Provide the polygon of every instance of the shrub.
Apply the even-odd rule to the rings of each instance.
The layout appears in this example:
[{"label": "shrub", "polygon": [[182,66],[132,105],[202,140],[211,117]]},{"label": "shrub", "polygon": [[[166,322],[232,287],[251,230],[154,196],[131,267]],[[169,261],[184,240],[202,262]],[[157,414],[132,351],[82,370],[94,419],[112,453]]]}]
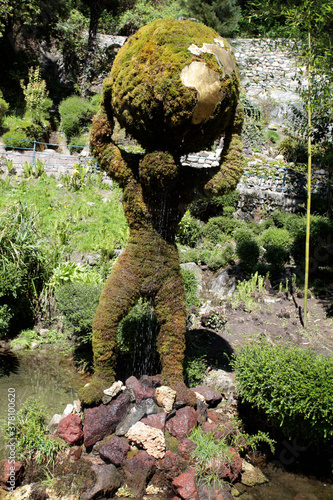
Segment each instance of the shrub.
[{"label": "shrub", "polygon": [[197,244],[199,240],[202,235],[202,229],[200,223],[190,215],[189,211],[187,211],[181,220],[178,227],[177,236],[177,240],[180,244],[189,246],[193,247]]},{"label": "shrub", "polygon": [[240,193],[236,190],[231,193],[219,196],[213,197],[209,200],[205,199],[200,199],[191,203],[189,207],[190,214],[194,217],[199,219],[205,222],[209,220],[209,218],[214,217],[220,215],[228,215],[225,210],[230,213],[230,206],[235,210],[240,197]]},{"label": "shrub", "polygon": [[212,271],[216,271],[217,269],[222,268],[234,264],[235,254],[234,248],[232,245],[228,245],[223,248],[215,248],[208,252],[205,262]]},{"label": "shrub", "polygon": [[46,409],[40,406],[38,402],[32,398],[28,398],[25,402],[20,410],[16,413],[15,420],[15,425],[8,423],[5,427],[5,432],[10,441],[15,443],[15,448],[16,458],[27,461],[34,459],[38,465],[44,463],[47,465],[53,464],[55,455],[59,450],[67,447],[67,444],[63,441],[47,434],[46,423]]},{"label": "shrub", "polygon": [[[318,266],[333,266],[333,249],[332,245],[333,223],[332,219],[315,215],[311,215],[310,222],[310,245],[309,249],[310,265],[310,271],[318,268]],[[292,247],[292,254],[295,261],[296,265],[304,266],[305,254],[306,222],[306,218],[302,217],[298,222],[294,241]]]},{"label": "shrub", "polygon": [[60,122],[60,129],[65,133],[67,140],[74,136],[80,136],[90,124],[93,116],[97,107],[88,100],[75,95],[70,97],[69,97],[62,101],[59,106]]},{"label": "shrub", "polygon": [[27,149],[32,148],[32,141],[30,140],[25,132],[21,130],[15,130],[11,129],[3,135],[3,141],[6,147],[9,148],[20,148]]},{"label": "shrub", "polygon": [[289,162],[300,163],[307,163],[307,146],[305,142],[301,139],[291,137],[287,137],[281,141],[278,147],[278,152],[284,156],[285,161]]},{"label": "shrub", "polygon": [[80,135],[78,136],[72,136],[68,144],[71,154],[80,153],[85,146],[87,145],[88,139],[86,135]]},{"label": "shrub", "polygon": [[246,401],[264,413],[269,423],[277,428],[282,427],[284,434],[289,437],[304,439],[317,443],[331,439],[333,435],[333,414],[331,410],[333,398],[333,360],[310,351],[305,351],[297,346],[290,348],[283,346],[273,346],[264,342],[248,344],[241,348],[233,362],[238,387],[242,401]]},{"label": "shrub", "polygon": [[2,334],[10,334],[20,329],[31,326],[39,295],[49,274],[43,242],[40,236],[38,213],[24,204],[19,203],[6,208],[0,215],[0,295],[2,327]]},{"label": "shrub", "polygon": [[211,217],[204,227],[203,232],[204,236],[210,241],[214,243],[223,243],[225,240],[225,236],[231,235],[234,230],[238,228],[245,227],[245,223],[244,222],[229,218],[225,216],[218,217]]},{"label": "shrub", "polygon": [[186,301],[186,305],[189,309],[192,306],[200,306],[200,301],[198,297],[198,278],[195,272],[190,269],[182,268],[181,271],[185,289]]},{"label": "shrub", "polygon": [[236,243],[236,253],[240,261],[242,267],[245,272],[250,273],[254,271],[257,265],[260,253],[258,244],[252,232],[246,229],[239,229],[234,232],[234,236]]},{"label": "shrub", "polygon": [[80,282],[73,282],[57,286],[55,290],[55,296],[58,310],[63,316],[65,326],[69,329],[75,341],[78,348],[83,344],[90,344],[92,337],[92,324],[97,307],[99,302],[99,298],[102,290],[102,285]]},{"label": "shrub", "polygon": [[280,269],[288,262],[289,258],[290,250],[293,239],[292,235],[286,229],[274,227],[270,227],[264,231],[260,239],[261,243],[265,248],[265,258],[268,263],[271,264],[275,271]]},{"label": "shrub", "polygon": [[4,116],[7,112],[9,108],[9,104],[3,99],[3,95],[1,91],[0,89],[0,131],[2,127],[3,118]]}]

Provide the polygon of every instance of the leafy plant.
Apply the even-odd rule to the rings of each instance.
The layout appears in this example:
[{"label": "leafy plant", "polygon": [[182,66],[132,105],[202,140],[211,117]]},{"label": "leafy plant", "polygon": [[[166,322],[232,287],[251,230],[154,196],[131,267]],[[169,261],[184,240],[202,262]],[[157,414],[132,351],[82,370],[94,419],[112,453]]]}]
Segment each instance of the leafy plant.
[{"label": "leafy plant", "polygon": [[92,118],[96,111],[96,106],[87,99],[84,99],[76,95],[73,95],[62,101],[59,106],[60,122],[60,128],[65,134],[68,141],[75,136],[80,136],[88,127],[91,123]]},{"label": "leafy plant", "polygon": [[260,255],[259,246],[252,232],[246,229],[237,229],[234,233],[234,238],[236,241],[236,253],[240,260],[240,263],[245,272],[250,273],[254,271],[257,265],[258,260]]},{"label": "leafy plant", "polygon": [[196,219],[191,216],[189,211],[187,211],[181,220],[178,227],[177,236],[177,241],[181,244],[193,247],[197,244],[202,234],[202,229],[200,223]]},{"label": "leafy plant", "polygon": [[29,119],[34,123],[40,124],[44,127],[48,125],[49,110],[52,105],[52,101],[48,96],[48,92],[46,88],[46,82],[41,77],[41,71],[39,65],[36,68],[30,67],[28,75],[28,83],[25,85],[22,79],[20,83],[25,99],[25,117]]},{"label": "leafy plant", "polygon": [[274,346],[265,342],[253,343],[242,346],[233,362],[239,391],[242,401],[246,401],[264,413],[269,423],[277,429],[281,427],[286,436],[295,438],[306,439],[314,443],[329,441],[333,435],[333,416],[331,410],[331,406],[333,395],[333,360],[308,350],[306,351],[297,346],[290,347],[284,346]]},{"label": "leafy plant", "polygon": [[16,414],[15,425],[10,424],[6,424],[4,429],[7,436],[11,441],[15,441],[15,447],[16,457],[24,461],[33,460],[38,464],[53,465],[55,454],[60,450],[68,446],[64,441],[47,435],[46,424],[46,410],[37,401],[32,398],[28,398],[20,409]]},{"label": "leafy plant", "polygon": [[281,271],[284,265],[288,262],[289,258],[290,251],[293,240],[292,236],[287,229],[280,228],[274,227],[270,227],[264,231],[260,239],[261,243],[265,248],[266,251],[264,256],[266,260],[272,267],[274,271]]},{"label": "leafy plant", "polygon": [[208,365],[206,353],[201,355],[186,355],[184,362],[184,375],[186,383],[188,387],[195,387],[200,383],[204,376],[207,370]]},{"label": "leafy plant", "polygon": [[195,272],[190,269],[182,268],[181,271],[185,289],[186,300],[186,304],[187,308],[194,306],[200,306],[200,301],[198,297],[198,278]]}]

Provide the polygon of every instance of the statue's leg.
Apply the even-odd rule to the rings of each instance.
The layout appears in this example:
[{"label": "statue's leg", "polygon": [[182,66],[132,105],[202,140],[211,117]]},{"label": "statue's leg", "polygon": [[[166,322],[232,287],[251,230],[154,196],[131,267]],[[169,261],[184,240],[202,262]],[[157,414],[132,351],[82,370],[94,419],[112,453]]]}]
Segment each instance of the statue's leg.
[{"label": "statue's leg", "polygon": [[103,394],[103,389],[109,386],[115,381],[117,346],[117,330],[119,322],[125,317],[139,298],[139,292],[129,252],[126,248],[117,260],[107,281],[103,289],[93,323],[93,338],[92,342],[94,357],[94,367],[95,371],[93,379],[88,386],[79,390],[79,398],[86,404],[91,404],[100,400]]},{"label": "statue's leg", "polygon": [[185,348],[186,314],[185,292],[182,277],[179,268],[178,270],[172,269],[169,275],[164,274],[162,285],[155,298],[155,312],[160,325],[160,330],[157,342],[157,347],[160,357],[162,368],[162,383],[173,386],[175,382],[183,381],[183,363]]}]

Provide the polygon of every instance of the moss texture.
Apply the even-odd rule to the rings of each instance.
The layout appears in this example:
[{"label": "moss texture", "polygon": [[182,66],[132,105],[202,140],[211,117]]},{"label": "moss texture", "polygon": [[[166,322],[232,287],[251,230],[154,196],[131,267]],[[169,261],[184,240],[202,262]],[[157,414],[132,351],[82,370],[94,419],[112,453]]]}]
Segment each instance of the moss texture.
[{"label": "moss texture", "polygon": [[[162,383],[176,387],[178,392],[184,392],[183,373],[186,321],[185,295],[175,240],[177,226],[193,196],[200,188],[208,194],[222,193],[234,188],[241,174],[242,161],[240,135],[242,120],[242,110],[237,108],[238,88],[237,70],[226,72],[213,54],[194,55],[188,50],[191,43],[201,48],[205,43],[212,44],[219,35],[202,24],[185,21],[161,20],[150,24],[131,37],[116,57],[110,76],[104,83],[102,103],[91,130],[91,149],[101,168],[124,189],[123,203],[130,230],[130,234],[125,249],[116,262],[102,292],[93,325],[93,341],[95,376],[90,386],[80,390],[79,396],[86,405],[98,401],[102,394],[102,387],[109,385],[115,380],[117,349],[117,326],[141,297],[149,300],[154,307],[160,327],[157,343],[162,369]],[[218,74],[223,98],[210,115],[197,125],[192,124],[192,117],[197,101],[197,90],[184,86],[179,77],[182,68],[194,61],[200,61]],[[220,168],[195,170],[181,166],[180,155],[187,151],[197,151],[210,145],[224,131],[225,144]],[[131,154],[118,147],[113,138],[115,118],[146,150],[146,154]],[[234,68],[233,54],[228,53],[229,63]]]}]

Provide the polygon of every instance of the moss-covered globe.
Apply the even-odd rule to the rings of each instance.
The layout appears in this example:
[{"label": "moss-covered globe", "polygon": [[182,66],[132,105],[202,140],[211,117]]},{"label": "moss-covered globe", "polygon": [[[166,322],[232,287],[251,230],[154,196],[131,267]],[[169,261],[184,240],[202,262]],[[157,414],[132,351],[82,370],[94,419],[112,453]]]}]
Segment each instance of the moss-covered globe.
[{"label": "moss-covered globe", "polygon": [[158,149],[179,154],[197,151],[208,147],[225,131],[233,117],[239,94],[239,82],[236,62],[229,43],[218,35],[215,31],[200,23],[170,19],[163,19],[148,24],[131,37],[120,50],[115,60],[106,86],[111,105],[112,111],[122,127],[131,135],[147,150]]}]

